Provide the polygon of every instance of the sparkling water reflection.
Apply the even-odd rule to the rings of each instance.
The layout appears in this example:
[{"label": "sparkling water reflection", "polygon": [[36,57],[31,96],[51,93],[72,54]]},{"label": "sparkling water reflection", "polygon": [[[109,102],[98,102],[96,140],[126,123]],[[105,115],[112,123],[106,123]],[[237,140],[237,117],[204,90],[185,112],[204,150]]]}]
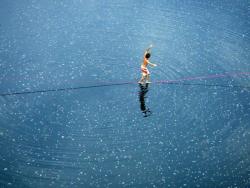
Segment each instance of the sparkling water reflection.
[{"label": "sparkling water reflection", "polygon": [[[250,72],[249,60],[250,24],[249,4],[248,0],[234,1],[218,0],[206,2],[173,0],[168,1],[152,0],[137,1],[127,0],[122,2],[89,0],[62,1],[30,0],[19,2],[0,0],[0,93],[6,93],[28,91],[38,91],[59,88],[74,88],[82,86],[92,86],[98,83],[106,84],[115,83],[137,82],[140,77],[140,64],[144,50],[149,44],[153,43],[152,61],[159,66],[151,70],[153,84],[141,90],[137,84],[114,85],[109,87],[96,87],[25,94],[26,95],[0,95],[0,187],[29,187],[33,188],[54,187],[210,187],[250,187],[249,171],[250,111],[249,83],[250,78],[247,74],[235,76],[219,76],[207,79],[209,75],[220,75]],[[142,112],[150,108],[153,113],[144,119]],[[176,80],[180,80],[182,84],[174,84]],[[206,79],[193,79],[206,76]]]}]

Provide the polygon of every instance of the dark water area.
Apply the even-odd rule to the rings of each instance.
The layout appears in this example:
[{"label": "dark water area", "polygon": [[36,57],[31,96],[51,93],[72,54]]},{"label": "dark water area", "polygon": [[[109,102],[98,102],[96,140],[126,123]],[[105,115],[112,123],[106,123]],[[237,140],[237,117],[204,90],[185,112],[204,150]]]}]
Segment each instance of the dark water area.
[{"label": "dark water area", "polygon": [[[155,187],[245,188],[250,186],[250,53],[250,3],[246,0],[183,1],[179,0],[161,1],[140,1],[125,0],[120,2],[88,0],[61,1],[33,0],[16,1],[0,0],[0,187],[34,188],[53,187],[134,187],[138,188]],[[145,48],[154,43],[151,60],[159,66],[150,69],[152,84],[141,86],[136,83],[140,78],[140,66]]]}]

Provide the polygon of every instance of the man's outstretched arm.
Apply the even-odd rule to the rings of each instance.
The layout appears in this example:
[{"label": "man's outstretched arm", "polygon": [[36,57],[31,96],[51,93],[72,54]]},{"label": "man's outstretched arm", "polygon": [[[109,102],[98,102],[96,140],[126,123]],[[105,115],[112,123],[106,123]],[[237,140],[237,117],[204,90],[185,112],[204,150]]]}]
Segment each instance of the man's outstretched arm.
[{"label": "man's outstretched arm", "polygon": [[153,67],[157,66],[157,65],[148,61],[148,64]]},{"label": "man's outstretched arm", "polygon": [[145,55],[150,52],[150,51],[153,46],[152,43],[145,51],[144,55]]}]

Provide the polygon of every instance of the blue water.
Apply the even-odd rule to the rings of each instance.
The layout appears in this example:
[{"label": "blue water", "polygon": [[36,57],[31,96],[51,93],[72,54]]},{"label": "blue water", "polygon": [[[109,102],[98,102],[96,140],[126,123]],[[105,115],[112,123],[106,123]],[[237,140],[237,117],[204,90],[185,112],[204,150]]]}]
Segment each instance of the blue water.
[{"label": "blue water", "polygon": [[[118,1],[77,0],[71,1],[26,0],[18,1],[0,0],[0,7],[0,187],[34,188],[55,187],[108,187],[112,188],[123,187],[161,187],[240,188],[250,187],[250,163],[249,159],[250,145],[250,74],[241,74],[210,79],[196,79],[183,81],[179,84],[163,84],[155,82],[165,80],[174,80],[229,73],[250,73],[250,4],[248,0],[229,1],[225,0],[201,1],[191,0],[187,1],[177,0],[162,1],[158,0]],[[145,48],[154,43],[151,60],[159,66],[150,69],[153,83],[143,90],[136,83],[140,77],[140,65]],[[9,93],[49,90],[61,88],[73,88],[125,82],[134,82],[129,84],[58,91],[3,95]],[[146,109],[150,112],[146,118],[142,111]]]}]

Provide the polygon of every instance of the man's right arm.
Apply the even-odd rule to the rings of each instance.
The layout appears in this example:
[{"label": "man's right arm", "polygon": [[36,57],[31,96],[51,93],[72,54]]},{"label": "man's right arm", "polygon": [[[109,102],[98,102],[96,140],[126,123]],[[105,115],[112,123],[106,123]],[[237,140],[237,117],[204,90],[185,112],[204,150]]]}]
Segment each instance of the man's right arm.
[{"label": "man's right arm", "polygon": [[152,47],[153,47],[152,43],[145,51],[144,56],[148,53],[149,53]]},{"label": "man's right arm", "polygon": [[152,43],[146,50],[147,52],[150,51],[153,46]]}]

